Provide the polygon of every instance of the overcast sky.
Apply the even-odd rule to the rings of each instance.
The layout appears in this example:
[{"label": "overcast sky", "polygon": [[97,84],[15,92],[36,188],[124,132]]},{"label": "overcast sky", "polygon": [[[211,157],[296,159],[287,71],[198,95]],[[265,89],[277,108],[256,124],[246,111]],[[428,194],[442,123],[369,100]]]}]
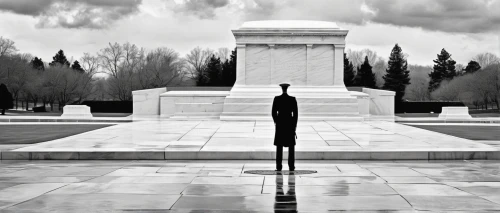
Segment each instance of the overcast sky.
[{"label": "overcast sky", "polygon": [[358,50],[365,48],[373,49],[382,57],[387,58],[393,45],[398,42],[408,56],[409,64],[430,65],[442,48],[446,48],[458,63],[466,64],[474,55],[483,52],[490,52],[500,55],[500,0],[260,0],[22,0],[0,0],[0,36],[14,40],[20,52],[33,54],[48,62],[59,49],[63,49],[69,58],[79,59],[84,52],[95,53],[106,46],[108,42],[128,42],[150,49],[158,47],[171,47],[183,55],[196,46],[206,47],[214,49],[221,47],[234,48],[235,42],[230,30],[239,27],[244,21],[278,19],[297,19],[331,21],[350,31],[347,37],[347,48]]}]

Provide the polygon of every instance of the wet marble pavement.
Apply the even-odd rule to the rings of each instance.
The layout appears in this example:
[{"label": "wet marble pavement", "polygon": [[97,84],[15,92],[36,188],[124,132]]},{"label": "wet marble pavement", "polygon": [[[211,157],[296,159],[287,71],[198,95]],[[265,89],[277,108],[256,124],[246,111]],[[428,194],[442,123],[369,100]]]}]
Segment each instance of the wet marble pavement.
[{"label": "wet marble pavement", "polygon": [[298,161],[296,165],[298,170],[316,170],[318,173],[299,175],[258,175],[244,173],[250,170],[274,170],[274,161],[109,161],[0,161],[0,212],[318,212],[337,211],[360,212],[484,212],[500,210],[500,161]]},{"label": "wet marble pavement", "polygon": [[[201,121],[183,121],[158,120],[154,121],[142,121],[120,124],[105,128],[69,137],[19,148],[13,151],[26,152],[121,152],[149,152],[164,160],[165,152],[172,154],[176,152],[230,152],[241,153],[256,152],[267,153],[276,151],[273,145],[274,131],[274,123],[266,121],[245,122]],[[392,122],[378,121],[356,122],[337,122],[329,121],[311,122],[303,121],[298,123],[296,152],[346,152],[387,151],[397,155],[404,151],[498,151],[498,148],[482,143],[426,130]],[[250,156],[249,159],[261,159],[262,156]],[[266,159],[274,159],[270,154]],[[426,152],[422,157],[428,157]]]}]

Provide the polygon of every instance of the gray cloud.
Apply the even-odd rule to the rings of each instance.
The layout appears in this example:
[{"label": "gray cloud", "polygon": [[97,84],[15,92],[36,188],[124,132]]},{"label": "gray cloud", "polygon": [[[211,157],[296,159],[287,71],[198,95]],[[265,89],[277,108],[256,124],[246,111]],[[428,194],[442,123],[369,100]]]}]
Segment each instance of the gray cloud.
[{"label": "gray cloud", "polygon": [[114,22],[137,12],[142,0],[35,0],[2,0],[0,3],[0,11],[6,11],[24,15],[29,15],[38,18],[37,27],[46,28],[83,28],[100,29],[109,27]]},{"label": "gray cloud", "polygon": [[202,19],[212,19],[216,16],[215,11],[217,8],[221,8],[226,6],[229,4],[229,0],[186,0],[186,1],[182,3],[175,6],[174,11],[180,13],[197,16]]},{"label": "gray cloud", "polygon": [[380,0],[266,0],[234,0],[229,2],[225,0],[220,0],[218,4],[209,4],[216,1],[188,0],[179,6],[183,12],[195,15],[200,18],[213,18],[217,15],[213,12],[217,8],[226,7],[239,8],[234,15],[241,15],[243,20],[290,19],[307,19],[362,24],[368,21],[377,23],[420,28],[433,31],[476,33],[492,32],[500,30],[500,0]]},{"label": "gray cloud", "polygon": [[251,20],[274,19],[303,19],[346,22],[360,24],[364,21],[364,13],[360,10],[363,4],[363,0],[346,0],[342,1],[322,0],[286,0],[244,0],[244,20]]},{"label": "gray cloud", "polygon": [[400,0],[367,0],[366,3],[371,10],[375,11],[375,15],[371,17],[371,21],[379,23],[390,24],[399,26],[418,27],[429,30],[451,32],[459,32],[474,33],[491,32],[500,30],[500,0],[420,0],[416,1]]}]

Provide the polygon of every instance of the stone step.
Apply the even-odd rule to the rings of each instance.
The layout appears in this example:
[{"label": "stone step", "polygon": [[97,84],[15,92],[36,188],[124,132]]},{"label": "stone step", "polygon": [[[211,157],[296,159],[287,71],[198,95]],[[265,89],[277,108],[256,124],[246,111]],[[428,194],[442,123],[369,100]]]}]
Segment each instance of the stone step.
[{"label": "stone step", "polygon": [[[364,121],[364,118],[362,116],[355,114],[335,114],[331,113],[327,114],[325,113],[321,114],[303,114],[298,116],[299,121],[316,121],[320,120],[327,121]],[[220,121],[271,121],[273,117],[269,114],[261,113],[222,113],[220,117]]]},{"label": "stone step", "polygon": [[194,112],[216,112],[221,113],[224,106],[223,103],[216,104],[212,103],[175,103],[175,113]]},{"label": "stone step", "polygon": [[176,103],[223,103],[225,99],[225,97],[198,97],[192,96],[194,97],[174,97],[172,98],[175,104]]},{"label": "stone step", "polygon": [[[155,151],[107,151],[103,152],[81,151],[74,150],[49,152],[39,151],[4,151],[1,152],[1,160],[273,160],[277,157],[275,151],[165,151],[161,150]],[[353,151],[296,151],[295,156],[296,160],[500,160],[500,151],[482,150],[469,151],[465,150],[436,151],[430,150],[375,150]],[[286,149],[283,155],[285,160],[288,156]]]},{"label": "stone step", "polygon": [[[358,113],[358,107],[357,103],[341,103],[319,104],[313,104],[305,103],[303,104],[298,104],[298,109],[299,113],[303,112],[330,113],[336,113],[334,112],[343,113]],[[224,112],[271,112],[272,104],[246,103],[225,103],[224,106]]]},{"label": "stone step", "polygon": [[[353,97],[304,97],[300,98],[297,98],[297,100],[298,104],[305,103],[357,103],[357,99]],[[230,96],[225,99],[225,103],[272,103],[274,99],[274,97],[250,97],[234,96]]]}]

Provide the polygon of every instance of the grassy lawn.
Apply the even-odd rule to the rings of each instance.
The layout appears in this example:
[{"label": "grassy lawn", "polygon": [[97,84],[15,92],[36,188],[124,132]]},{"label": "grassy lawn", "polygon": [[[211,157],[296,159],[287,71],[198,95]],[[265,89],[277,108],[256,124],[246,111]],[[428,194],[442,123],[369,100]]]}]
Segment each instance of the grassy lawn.
[{"label": "grassy lawn", "polygon": [[56,125],[0,125],[0,144],[31,144],[48,141],[65,137],[110,126],[113,125],[95,124],[70,124],[72,125],[64,124],[60,124]]},{"label": "grassy lawn", "polygon": [[500,126],[455,126],[457,125],[449,126],[430,125],[426,126],[420,125],[416,125],[412,127],[415,127],[445,134],[467,139],[474,140],[500,140]]}]

